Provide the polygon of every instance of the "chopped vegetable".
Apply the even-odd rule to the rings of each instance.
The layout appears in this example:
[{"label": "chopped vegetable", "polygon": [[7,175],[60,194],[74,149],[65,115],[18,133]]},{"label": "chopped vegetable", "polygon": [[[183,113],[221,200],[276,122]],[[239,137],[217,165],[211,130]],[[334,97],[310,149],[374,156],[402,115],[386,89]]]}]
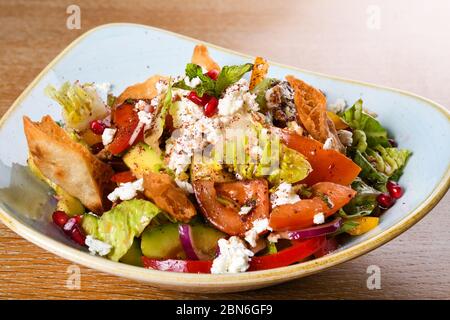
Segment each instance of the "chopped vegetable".
[{"label": "chopped vegetable", "polygon": [[135,237],[139,237],[144,229],[161,210],[152,203],[144,200],[135,199],[122,202],[109,211],[105,213],[100,217],[90,214],[83,215],[82,227],[87,234],[111,245],[112,249],[108,256],[110,260],[117,261],[125,255],[132,245]]},{"label": "chopped vegetable", "polygon": [[83,130],[89,127],[90,122],[97,119],[105,117],[109,113],[104,101],[102,101],[95,88],[92,84],[81,84],[78,82],[71,84],[69,82],[65,82],[58,91],[54,86],[49,86],[45,89],[45,93],[51,98],[58,102],[63,107],[63,117],[67,127],[79,130]]},{"label": "chopped vegetable", "polygon": [[379,222],[379,218],[377,217],[362,217],[358,218],[352,219],[353,222],[357,224],[358,225],[346,231],[349,234],[354,236],[363,234],[373,229],[377,226]]}]

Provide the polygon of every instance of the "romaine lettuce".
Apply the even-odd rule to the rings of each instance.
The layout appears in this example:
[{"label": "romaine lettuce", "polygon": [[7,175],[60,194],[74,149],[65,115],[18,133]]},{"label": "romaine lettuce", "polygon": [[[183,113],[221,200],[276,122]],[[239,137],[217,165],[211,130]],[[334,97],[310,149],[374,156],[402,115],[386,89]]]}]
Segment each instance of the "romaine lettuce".
[{"label": "romaine lettuce", "polygon": [[72,84],[65,82],[58,91],[54,86],[48,86],[45,90],[46,95],[59,103],[63,108],[63,112],[62,114],[67,127],[79,130],[83,130],[87,128],[92,120],[101,119],[107,115],[108,111],[106,106],[99,96],[93,84],[85,84],[81,85],[78,81]]},{"label": "romaine lettuce", "polygon": [[155,216],[162,211],[152,203],[148,201],[139,199],[135,199],[122,202],[109,211],[105,213],[100,217],[90,214],[83,215],[82,226],[85,232],[93,237],[111,245],[112,249],[108,256],[110,260],[117,261],[128,252],[133,243],[134,238],[139,236]]}]

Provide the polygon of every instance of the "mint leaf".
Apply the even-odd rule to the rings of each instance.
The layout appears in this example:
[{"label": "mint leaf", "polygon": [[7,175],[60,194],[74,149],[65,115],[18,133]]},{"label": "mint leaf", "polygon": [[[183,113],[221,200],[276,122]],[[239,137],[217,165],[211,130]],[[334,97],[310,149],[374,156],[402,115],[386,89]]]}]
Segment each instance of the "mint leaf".
[{"label": "mint leaf", "polygon": [[216,82],[215,91],[216,96],[220,96],[225,89],[234,83],[240,80],[244,74],[252,70],[254,64],[249,63],[242,65],[228,66],[224,66],[219,74]]}]

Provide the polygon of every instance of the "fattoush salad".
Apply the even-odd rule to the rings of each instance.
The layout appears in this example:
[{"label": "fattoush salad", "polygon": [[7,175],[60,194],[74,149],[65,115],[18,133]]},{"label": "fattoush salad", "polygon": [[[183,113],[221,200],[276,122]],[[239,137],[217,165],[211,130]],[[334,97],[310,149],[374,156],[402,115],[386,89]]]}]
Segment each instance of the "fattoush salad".
[{"label": "fattoush salad", "polygon": [[52,216],[55,227],[91,253],[111,260],[152,269],[177,272],[222,274],[270,269],[298,263],[332,253],[347,238],[368,232],[378,225],[380,216],[403,195],[404,189],[397,183],[412,152],[398,147],[374,114],[365,109],[360,99],[350,106],[342,99],[328,105],[324,92],[291,75],[278,79],[270,77],[268,62],[261,57],[242,65],[218,66],[204,45],[197,45],[183,75],[155,75],[143,82],[129,86],[118,96],[112,95],[110,84],[67,82],[58,87],[48,86],[45,93],[62,107],[62,120],[56,121],[48,115],[36,122],[24,116],[24,129],[29,149],[28,165],[31,171],[53,189],[57,204]]}]

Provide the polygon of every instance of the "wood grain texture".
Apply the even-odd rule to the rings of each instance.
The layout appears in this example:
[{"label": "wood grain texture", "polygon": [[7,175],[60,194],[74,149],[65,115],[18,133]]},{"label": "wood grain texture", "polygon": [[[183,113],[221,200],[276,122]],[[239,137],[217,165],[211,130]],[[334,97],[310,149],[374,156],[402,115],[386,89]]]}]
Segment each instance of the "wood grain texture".
[{"label": "wood grain texture", "polygon": [[[222,46],[306,69],[382,84],[408,90],[430,98],[446,106],[450,106],[450,72],[450,43],[449,38],[450,2],[443,0],[430,2],[401,0],[393,1],[368,0],[268,1],[101,1],[14,1],[0,0],[0,116],[6,111],[17,97],[44,67],[75,38],[96,25],[112,22],[133,22],[151,25],[201,39]],[[71,263],[53,255],[22,239],[4,226],[0,224],[0,299],[26,298],[37,299],[208,299],[213,298],[240,299],[349,299],[450,298],[450,256],[448,248],[450,241],[450,196],[446,195],[434,210],[418,224],[404,234],[380,248],[362,257],[313,276],[270,288],[244,293],[218,295],[204,294],[200,295],[179,293],[155,289],[150,286],[119,278],[81,267],[81,290],[66,289],[67,268]],[[81,30],[67,30],[66,25],[66,7],[74,2],[81,7]],[[367,275],[366,270],[369,265],[379,265],[382,273],[382,290],[368,290],[366,286]],[[380,14],[380,29],[372,29],[367,26],[370,12],[375,8],[368,5],[375,5]]]}]

